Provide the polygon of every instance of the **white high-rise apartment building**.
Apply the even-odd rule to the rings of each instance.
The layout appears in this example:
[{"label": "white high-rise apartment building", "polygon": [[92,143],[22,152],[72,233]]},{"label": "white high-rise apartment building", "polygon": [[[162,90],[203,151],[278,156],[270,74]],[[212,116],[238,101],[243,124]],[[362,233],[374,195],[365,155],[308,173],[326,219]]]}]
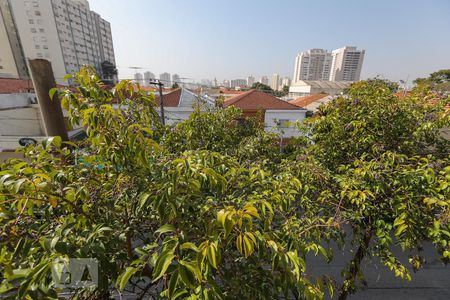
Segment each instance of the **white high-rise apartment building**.
[{"label": "white high-rise apartment building", "polygon": [[22,47],[18,34],[10,5],[9,0],[0,0],[0,73],[0,77],[24,78],[28,78],[28,72]]},{"label": "white high-rise apartment building", "polygon": [[97,13],[90,11],[88,0],[0,0],[3,2],[2,9],[2,15],[6,15],[3,11],[7,4],[13,17],[15,30],[19,39],[25,57],[30,59],[43,58],[51,62],[57,83],[61,83],[64,76],[69,73],[75,73],[84,65],[93,66],[101,76],[102,74],[102,63],[107,61],[115,65],[115,61],[110,24],[101,18]]},{"label": "white high-rise apartment building", "polygon": [[152,72],[148,71],[147,71],[145,72],[144,73],[144,85],[148,86],[150,81],[150,80],[154,80],[156,78],[154,74]]},{"label": "white high-rise apartment building", "polygon": [[137,83],[142,86],[144,83],[143,79],[144,79],[143,75],[140,73],[135,73],[134,76],[134,82]]},{"label": "white high-rise apartment building", "polygon": [[230,81],[230,86],[231,88],[235,88],[237,87],[242,88],[246,86],[247,84],[247,80],[245,79],[234,79]]},{"label": "white high-rise apartment building", "polygon": [[281,83],[281,88],[283,88],[285,86],[289,87],[291,84],[291,79],[288,77],[283,77]]},{"label": "white high-rise apartment building", "polygon": [[161,73],[159,76],[160,81],[164,84],[165,87],[171,87],[171,77],[170,73],[164,72],[165,73]]},{"label": "white high-rise apartment building", "polygon": [[247,85],[248,87],[252,87],[255,82],[255,77],[252,75],[251,75],[247,77]]},{"label": "white high-rise apartment building", "polygon": [[176,84],[181,85],[181,83],[179,82],[181,82],[179,74],[176,74],[176,73],[172,75],[172,83],[178,83]]},{"label": "white high-rise apartment building", "polygon": [[302,80],[329,80],[332,61],[332,57],[331,53],[326,50],[322,49],[311,49],[304,52],[299,53],[296,57],[295,61],[294,82]]},{"label": "white high-rise apartment building", "polygon": [[280,75],[278,74],[273,74],[272,77],[271,88],[275,91],[279,90],[280,86]]},{"label": "white high-rise apartment building", "polygon": [[333,59],[331,68],[330,81],[358,81],[360,78],[361,71],[365,53],[365,50],[359,50],[355,47],[346,46],[342,48],[338,49],[332,51],[332,55]]},{"label": "white high-rise apartment building", "polygon": [[262,76],[260,80],[260,83],[267,85],[269,85],[269,80],[267,76]]}]

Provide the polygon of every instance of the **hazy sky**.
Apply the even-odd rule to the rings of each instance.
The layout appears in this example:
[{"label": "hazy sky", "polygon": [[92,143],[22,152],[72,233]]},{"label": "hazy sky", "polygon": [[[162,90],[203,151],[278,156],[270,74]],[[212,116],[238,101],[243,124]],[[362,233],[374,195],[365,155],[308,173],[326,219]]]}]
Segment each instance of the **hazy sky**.
[{"label": "hazy sky", "polygon": [[450,0],[311,0],[307,1],[293,0],[145,0],[89,0],[91,8],[111,23],[116,59],[121,78],[131,78],[135,71],[126,67],[135,66],[144,68],[141,72],[148,70],[158,75],[163,72],[177,73],[181,76],[198,80],[205,78],[218,80],[244,78],[252,74],[258,79],[262,75],[277,73],[293,78],[294,60],[297,53],[312,48],[336,49],[349,44],[367,50],[362,72],[363,78],[379,75],[392,80],[406,79],[409,75],[409,81],[439,69],[450,68]]}]

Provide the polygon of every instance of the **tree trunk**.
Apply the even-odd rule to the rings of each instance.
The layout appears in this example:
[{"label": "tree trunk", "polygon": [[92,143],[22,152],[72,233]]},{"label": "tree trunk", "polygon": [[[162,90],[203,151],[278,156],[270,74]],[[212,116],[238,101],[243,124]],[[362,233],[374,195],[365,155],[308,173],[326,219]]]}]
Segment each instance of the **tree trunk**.
[{"label": "tree trunk", "polygon": [[350,292],[350,286],[354,284],[357,275],[360,269],[360,265],[367,252],[372,235],[370,228],[366,228],[364,233],[363,240],[359,246],[355,255],[351,262],[348,274],[344,281],[339,293],[339,300],[346,300]]}]

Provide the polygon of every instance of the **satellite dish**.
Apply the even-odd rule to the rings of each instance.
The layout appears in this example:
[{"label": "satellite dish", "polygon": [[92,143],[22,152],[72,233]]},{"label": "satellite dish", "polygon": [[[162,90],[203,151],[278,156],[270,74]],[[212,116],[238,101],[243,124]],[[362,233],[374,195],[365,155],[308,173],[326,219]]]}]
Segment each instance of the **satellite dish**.
[{"label": "satellite dish", "polygon": [[31,138],[20,138],[19,140],[19,144],[22,146],[34,145],[38,143],[37,142],[35,139]]}]

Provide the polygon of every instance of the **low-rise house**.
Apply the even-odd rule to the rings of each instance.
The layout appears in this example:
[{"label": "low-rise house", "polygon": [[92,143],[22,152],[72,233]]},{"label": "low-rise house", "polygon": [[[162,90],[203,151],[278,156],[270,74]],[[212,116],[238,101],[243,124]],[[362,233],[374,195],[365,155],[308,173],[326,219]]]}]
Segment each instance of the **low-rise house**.
[{"label": "low-rise house", "polygon": [[345,89],[349,87],[353,82],[345,81],[311,81],[301,80],[292,84],[289,89],[289,97],[294,99],[300,97],[318,94],[338,95],[343,93]]},{"label": "low-rise house", "polygon": [[[163,95],[163,105],[164,109],[165,121],[166,125],[171,125],[187,119],[194,110],[196,105],[199,104],[201,109],[205,109],[207,107],[213,108],[215,106],[215,102],[214,98],[208,96],[195,94],[195,93],[187,89],[183,88],[179,88],[167,94]],[[160,97],[156,93],[155,98],[158,106],[160,106]],[[158,108],[158,114],[160,111]]]},{"label": "low-rise house", "polygon": [[306,115],[306,110],[288,102],[282,100],[276,97],[260,91],[252,89],[251,90],[236,96],[225,100],[224,104],[226,107],[233,106],[241,109],[245,117],[256,117],[261,116],[262,120],[267,131],[278,133],[282,135],[282,137],[287,138],[298,136],[299,132],[295,127],[295,123],[303,120]]},{"label": "low-rise house", "polygon": [[327,94],[317,94],[313,95],[301,97],[295,99],[288,102],[299,107],[301,107],[313,113],[317,112],[319,107],[323,104],[326,104],[332,101],[335,97]]}]

